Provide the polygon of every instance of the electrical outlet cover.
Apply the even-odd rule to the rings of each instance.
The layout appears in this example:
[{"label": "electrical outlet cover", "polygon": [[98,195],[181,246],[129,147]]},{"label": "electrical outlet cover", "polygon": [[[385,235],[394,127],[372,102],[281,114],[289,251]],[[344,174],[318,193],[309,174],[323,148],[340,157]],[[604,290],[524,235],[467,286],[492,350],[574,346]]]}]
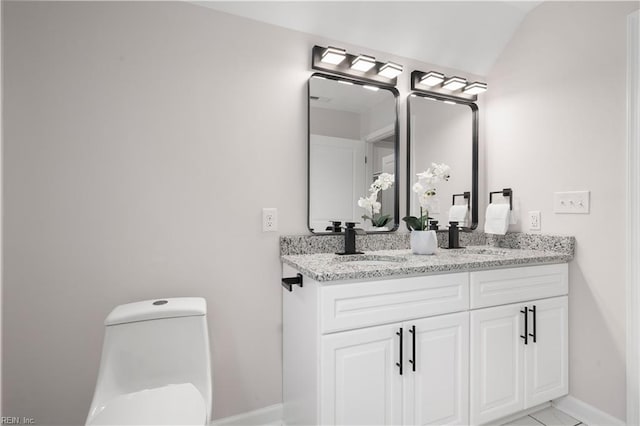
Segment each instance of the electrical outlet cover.
[{"label": "electrical outlet cover", "polygon": [[540,211],[530,211],[529,214],[529,230],[532,230],[537,231],[541,230],[541,215]]},{"label": "electrical outlet cover", "polygon": [[276,208],[262,208],[262,228],[263,232],[272,232],[277,231],[278,227],[278,223],[277,210]]}]

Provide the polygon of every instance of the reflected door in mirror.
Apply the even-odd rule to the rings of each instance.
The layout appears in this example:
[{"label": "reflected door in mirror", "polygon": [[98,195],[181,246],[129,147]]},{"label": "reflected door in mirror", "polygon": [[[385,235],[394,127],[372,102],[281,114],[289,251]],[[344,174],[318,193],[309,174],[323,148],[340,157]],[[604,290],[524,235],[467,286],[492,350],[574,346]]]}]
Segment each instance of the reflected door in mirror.
[{"label": "reflected door in mirror", "polygon": [[[309,191],[308,195],[309,227],[313,232],[326,232],[331,221],[359,222],[359,227],[369,231],[380,231],[369,221],[361,216],[373,214],[358,205],[360,197],[368,197],[371,184],[383,173],[397,175],[397,93],[388,88],[378,88],[355,83],[334,77],[314,75],[309,79]],[[397,183],[390,188],[379,192],[376,200],[380,205],[380,211],[375,213],[375,217],[388,214],[391,219],[383,230],[395,230],[398,222],[398,195]]]}]

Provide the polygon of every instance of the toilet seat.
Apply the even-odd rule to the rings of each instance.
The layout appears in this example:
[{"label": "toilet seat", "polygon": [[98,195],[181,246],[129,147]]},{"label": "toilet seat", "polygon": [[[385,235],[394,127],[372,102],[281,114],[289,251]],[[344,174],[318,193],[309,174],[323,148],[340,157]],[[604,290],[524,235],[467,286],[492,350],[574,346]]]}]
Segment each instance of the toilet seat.
[{"label": "toilet seat", "polygon": [[108,402],[87,421],[87,425],[206,425],[206,407],[203,397],[193,384],[189,383],[171,385],[119,395]]}]

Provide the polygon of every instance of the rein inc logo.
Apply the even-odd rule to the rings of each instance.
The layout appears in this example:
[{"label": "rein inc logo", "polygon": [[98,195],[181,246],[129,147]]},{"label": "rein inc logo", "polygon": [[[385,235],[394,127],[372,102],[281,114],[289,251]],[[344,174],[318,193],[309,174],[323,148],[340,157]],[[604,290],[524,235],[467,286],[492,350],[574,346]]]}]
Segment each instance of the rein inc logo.
[{"label": "rein inc logo", "polygon": [[28,417],[19,417],[1,416],[0,419],[0,425],[35,425],[36,423],[34,418]]}]

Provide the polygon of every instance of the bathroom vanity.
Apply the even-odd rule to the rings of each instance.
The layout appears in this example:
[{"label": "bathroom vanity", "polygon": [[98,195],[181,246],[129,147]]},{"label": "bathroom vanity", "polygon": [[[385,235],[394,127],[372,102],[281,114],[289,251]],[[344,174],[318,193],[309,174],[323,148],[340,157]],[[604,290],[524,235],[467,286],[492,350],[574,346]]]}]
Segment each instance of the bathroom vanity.
[{"label": "bathroom vanity", "polygon": [[282,256],[284,278],[302,274],[302,285],[283,290],[284,367],[284,420],[286,425],[301,424],[343,425],[352,424],[422,425],[433,424],[484,424],[568,394],[568,265],[571,255],[552,251],[513,249],[480,246],[459,250],[440,250],[433,256],[415,256],[405,249],[369,252],[362,256],[338,256],[328,253]]}]

